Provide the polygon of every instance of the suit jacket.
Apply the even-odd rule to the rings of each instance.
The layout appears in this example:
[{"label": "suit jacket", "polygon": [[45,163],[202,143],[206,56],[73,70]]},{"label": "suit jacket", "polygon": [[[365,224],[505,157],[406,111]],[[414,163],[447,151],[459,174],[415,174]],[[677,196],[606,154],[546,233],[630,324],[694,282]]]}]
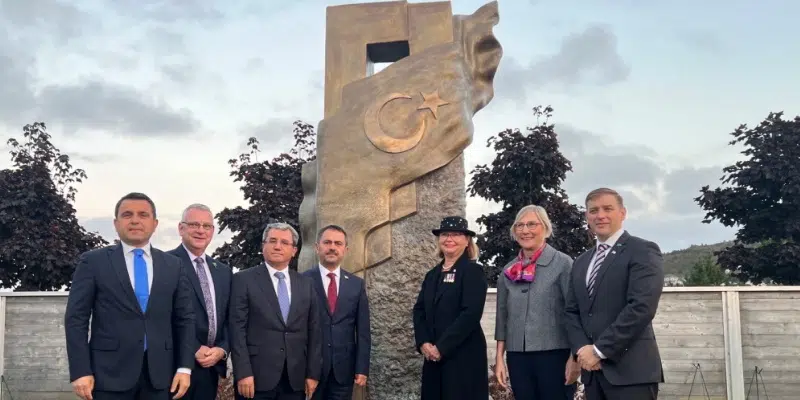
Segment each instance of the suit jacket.
[{"label": "suit jacket", "polygon": [[435,345],[438,349],[442,359],[438,362],[424,361],[422,375],[421,399],[459,400],[464,399],[485,399],[489,398],[488,385],[488,374],[487,345],[481,322],[488,288],[481,265],[470,260],[465,253],[454,265],[451,271],[453,280],[446,282],[447,273],[443,272],[441,262],[426,274],[413,309],[413,320],[416,348],[421,354],[421,346],[426,342]]},{"label": "suit jacket", "polygon": [[[155,389],[168,389],[177,368],[194,368],[194,314],[191,304],[191,290],[180,260],[155,248],[151,249],[153,276],[146,312],[141,312],[125,262],[122,246],[118,244],[90,251],[82,254],[74,273],[65,313],[65,336],[71,382],[86,375],[95,375],[95,390],[122,391],[132,389],[139,380],[143,364],[145,332],[147,336],[147,353],[150,379]],[[91,317],[91,338],[88,332]]]},{"label": "suit jacket", "polygon": [[293,270],[286,269],[290,277],[291,301],[287,323],[282,317],[276,292],[264,262],[254,267],[233,274],[229,315],[229,333],[231,341],[233,372],[236,381],[253,375],[256,391],[271,390],[278,385],[284,368],[286,368],[291,386],[296,391],[304,391],[306,378],[320,380],[322,357],[322,341],[317,296],[311,280]]},{"label": "suit jacket", "polygon": [[323,282],[318,265],[302,273],[313,281],[318,297],[320,321],[322,332],[322,372],[325,377],[332,368],[335,379],[342,385],[353,381],[355,374],[369,375],[369,370],[371,346],[370,317],[368,300],[364,280],[340,268],[340,279],[335,312],[331,313],[328,305],[327,294],[327,288],[323,286]]},{"label": "suit jacket", "polygon": [[[216,304],[216,336],[215,341],[211,347],[220,347],[229,355],[230,349],[227,331],[228,327],[228,304],[230,293],[232,270],[226,265],[206,255],[205,262],[210,270]],[[206,309],[204,297],[194,262],[185,248],[182,244],[176,248],[167,252],[181,259],[185,272],[193,292],[192,303],[195,316],[195,339],[193,343],[195,352],[203,345],[207,345],[209,326],[208,314]],[[223,358],[214,367],[221,377],[225,377],[227,373],[227,359]],[[202,368],[198,363],[194,368]]]},{"label": "suit jacket", "polygon": [[[572,259],[567,255],[546,244],[536,263],[535,282],[512,282],[502,271],[497,281],[497,290],[495,340],[505,341],[505,350],[509,352],[541,351],[570,348],[564,321],[564,309],[571,281]],[[516,256],[503,268],[503,272],[518,261]]]},{"label": "suit jacket", "polygon": [[[571,288],[566,307],[567,332],[573,353],[585,345],[594,344],[606,358],[601,363],[602,373],[612,385],[627,385],[663,382],[662,364],[651,320],[655,317],[662,291],[664,279],[662,253],[655,243],[631,235],[625,232],[609,250],[596,276],[594,295],[590,297],[586,285],[586,277],[591,259],[596,251],[596,247],[585,252],[576,259],[573,267]],[[591,373],[583,371],[582,382],[588,382],[591,378]]]}]

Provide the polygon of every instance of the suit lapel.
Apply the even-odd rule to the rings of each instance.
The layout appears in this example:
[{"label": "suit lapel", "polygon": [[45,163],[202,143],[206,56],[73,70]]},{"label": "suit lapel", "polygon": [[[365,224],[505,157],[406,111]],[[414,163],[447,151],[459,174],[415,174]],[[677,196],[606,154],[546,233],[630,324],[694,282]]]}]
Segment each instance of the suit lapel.
[{"label": "suit lapel", "polygon": [[602,281],[606,272],[610,267],[618,256],[624,251],[626,242],[629,236],[628,232],[624,232],[617,241],[614,246],[607,250],[608,252],[598,269],[597,275],[595,279],[594,288],[594,295],[590,297],[590,302],[589,307],[591,308],[598,292],[598,288]]},{"label": "suit lapel", "polygon": [[255,267],[260,280],[262,281],[256,284],[263,290],[264,294],[271,306],[268,308],[274,310],[276,316],[281,323],[286,324],[282,317],[276,291],[265,264],[263,263]]},{"label": "suit lapel", "polygon": [[[223,298],[226,294],[224,293],[221,285],[223,277],[222,271],[217,266],[215,260],[208,256],[206,256],[206,263],[210,271],[214,287],[216,310],[216,316],[224,315],[221,308],[224,303]],[[217,328],[217,332],[224,328],[221,324],[220,318],[216,318]]]},{"label": "suit lapel", "polygon": [[323,283],[318,267],[312,269],[311,277],[314,283],[315,290],[320,300],[328,312],[329,316],[331,315],[329,307],[327,305],[327,297],[325,292]]},{"label": "suit lapel", "polygon": [[152,271],[153,269],[153,274],[152,283],[150,289],[146,312],[145,314],[148,315],[155,304],[160,304],[160,298],[164,293],[164,289],[167,284],[165,274],[166,272],[164,268],[165,261],[163,253],[151,247],[151,256],[153,264]]},{"label": "suit lapel", "polygon": [[[301,294],[301,290],[299,274],[293,270],[287,268],[288,273],[290,277],[291,297],[289,310],[287,319],[286,323],[288,325],[293,316],[297,313],[298,303]],[[277,295],[276,300],[277,302]]]},{"label": "suit lapel", "polygon": [[109,259],[110,257],[112,267],[116,273],[121,285],[124,297],[128,300],[129,305],[141,315],[141,309],[134,292],[133,286],[126,264],[121,244],[117,245],[109,249]]},{"label": "suit lapel", "polygon": [[[339,288],[337,294],[337,299],[336,312],[332,315],[340,315],[342,309],[341,305],[344,305],[348,298],[352,295],[355,283],[353,281],[343,269],[340,269],[340,277]],[[325,298],[327,304],[327,295]]]},{"label": "suit lapel", "polygon": [[184,261],[189,269],[187,273],[188,278],[201,305],[205,310],[205,301],[202,293],[202,289],[196,271],[195,264],[184,247],[180,244],[176,250],[176,251],[181,259]]}]

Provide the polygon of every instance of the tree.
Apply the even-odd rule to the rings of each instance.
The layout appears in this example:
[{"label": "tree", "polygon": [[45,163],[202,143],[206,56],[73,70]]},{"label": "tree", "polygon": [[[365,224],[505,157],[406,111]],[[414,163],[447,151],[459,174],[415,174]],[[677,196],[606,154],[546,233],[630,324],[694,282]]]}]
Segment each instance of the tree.
[{"label": "tree", "polygon": [[702,257],[694,263],[684,279],[683,286],[720,286],[733,285],[737,284],[736,280],[732,277],[715,262],[714,257],[709,254]]},{"label": "tree", "polygon": [[708,185],[701,187],[701,195],[693,199],[707,212],[702,222],[707,223],[717,219],[722,225],[739,227],[734,244],[716,253],[721,267],[730,270],[742,281],[751,281],[756,284],[769,280],[779,284],[800,284],[800,155],[800,115],[792,120],[782,119],[783,112],[771,112],[764,121],[752,129],[743,124],[730,134],[735,138],[728,144],[733,145],[743,144],[745,148],[741,153],[747,158],[723,169],[722,187],[710,190]]},{"label": "tree", "polygon": [[[306,162],[316,159],[316,135],[314,127],[301,121],[295,121],[293,131],[295,143],[290,152],[281,154],[270,161],[258,162],[259,142],[255,137],[248,138],[249,151],[240,155],[238,159],[232,159],[228,162],[232,169],[230,173],[235,182],[242,182],[241,190],[250,205],[247,209],[240,206],[232,209],[226,207],[216,215],[220,231],[228,229],[234,232],[234,238],[220,246],[213,255],[232,267],[245,269],[263,262],[261,236],[266,225],[271,222],[286,222],[299,231],[299,207],[303,199],[301,180],[301,168]],[[297,269],[297,256],[290,263],[290,268]],[[302,244],[298,242],[298,251]]]},{"label": "tree", "polygon": [[538,123],[523,133],[518,129],[507,129],[488,139],[487,144],[496,154],[491,166],[481,165],[474,167],[468,189],[469,194],[498,203],[502,206],[500,211],[479,217],[477,221],[487,231],[478,237],[478,244],[481,250],[480,260],[486,267],[485,273],[490,286],[495,286],[499,274],[505,264],[519,252],[518,245],[511,239],[509,230],[519,209],[530,204],[540,205],[546,209],[553,225],[553,236],[548,240],[551,245],[569,255],[576,257],[592,245],[592,237],[586,227],[582,208],[569,203],[568,196],[561,186],[568,172],[572,171],[571,162],[562,155],[554,126],[547,123],[554,110],[549,106],[544,108],[537,106],[532,109]]},{"label": "tree", "polygon": [[97,234],[88,232],[79,224],[73,205],[77,191],[73,185],[82,182],[87,176],[82,169],[73,169],[68,155],[63,154],[52,144],[44,123],[38,122],[23,127],[24,144],[12,138],[7,141],[10,151],[12,168],[0,170],[0,286],[22,291],[50,291],[69,287],[79,254],[106,244],[105,240]]}]

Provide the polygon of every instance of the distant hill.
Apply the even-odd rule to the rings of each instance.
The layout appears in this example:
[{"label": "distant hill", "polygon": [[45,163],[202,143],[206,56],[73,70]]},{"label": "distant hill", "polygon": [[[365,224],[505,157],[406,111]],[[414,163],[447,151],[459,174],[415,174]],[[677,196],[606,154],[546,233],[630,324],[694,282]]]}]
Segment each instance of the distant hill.
[{"label": "distant hill", "polygon": [[713,255],[713,253],[733,244],[733,241],[720,242],[720,243],[705,245],[693,245],[685,249],[669,252],[664,254],[664,265],[665,275],[674,275],[683,276],[691,268],[693,264],[705,255]]}]

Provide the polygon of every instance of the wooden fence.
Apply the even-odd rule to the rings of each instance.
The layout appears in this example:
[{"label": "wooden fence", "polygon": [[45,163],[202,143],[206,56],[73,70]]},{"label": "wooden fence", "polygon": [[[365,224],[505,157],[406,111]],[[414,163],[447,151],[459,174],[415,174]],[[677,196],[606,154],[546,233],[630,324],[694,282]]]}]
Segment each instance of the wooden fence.
[{"label": "wooden fence", "polygon": [[[676,288],[665,288],[654,324],[665,371],[665,383],[661,385],[659,400],[688,399],[691,390],[691,399],[706,399],[706,389],[710,399],[766,399],[777,400],[800,399],[800,287],[710,287]],[[64,340],[63,314],[66,301],[66,292],[39,292],[11,293],[0,293],[0,400],[75,399],[68,381],[68,370]],[[495,292],[492,288],[489,293],[482,323],[488,340],[490,361],[494,361]],[[758,377],[758,393],[754,377]]]}]

